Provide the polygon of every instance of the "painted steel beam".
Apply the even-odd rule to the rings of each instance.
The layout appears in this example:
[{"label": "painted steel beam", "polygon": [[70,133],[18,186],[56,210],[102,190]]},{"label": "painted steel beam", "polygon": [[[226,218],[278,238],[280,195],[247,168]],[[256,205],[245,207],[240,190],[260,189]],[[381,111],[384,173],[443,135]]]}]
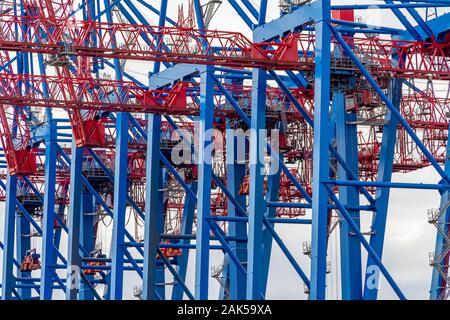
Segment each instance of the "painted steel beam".
[{"label": "painted steel beam", "polygon": [[[178,258],[178,262],[179,270],[178,272],[180,279],[174,283],[172,294],[172,300],[182,300],[183,298],[184,289],[182,285],[186,279],[188,262],[189,256],[189,249],[182,249],[182,255]],[[182,225],[180,231],[181,235],[188,235],[192,234],[194,216],[195,208],[196,201],[190,197],[186,195],[185,200],[183,211],[182,220]],[[196,194],[198,182],[192,182],[190,186],[191,190]],[[181,245],[190,245],[191,241],[190,239],[183,239],[179,241]]]},{"label": "painted steel beam", "polygon": [[236,12],[239,15],[249,28],[249,29],[253,29],[254,23],[252,20],[237,2],[236,0],[228,0],[229,3]]},{"label": "painted steel beam", "polygon": [[199,127],[199,146],[197,162],[198,162],[198,187],[196,249],[195,280],[195,298],[199,300],[208,300],[209,266],[210,227],[207,220],[210,216],[211,194],[212,168],[212,159],[211,150],[212,138],[213,118],[214,92],[213,67],[207,66],[201,74],[200,92],[201,96]]},{"label": "painted steel beam", "polygon": [[277,38],[281,38],[285,33],[297,31],[302,26],[307,25],[319,20],[321,16],[322,6],[322,0],[316,0],[316,1],[306,4],[299,8],[279,18],[255,28],[253,34],[253,40],[256,42],[261,42],[273,40]]},{"label": "painted steel beam", "polygon": [[265,129],[266,89],[267,85],[266,80],[266,70],[254,69],[252,83],[252,94],[250,136],[250,173],[248,215],[248,234],[247,253],[248,257],[247,270],[247,300],[259,300],[263,298],[262,293],[263,287],[262,248],[263,217],[266,210],[266,203],[264,199],[264,153],[266,144]]},{"label": "painted steel beam", "polygon": [[43,214],[42,255],[42,267],[41,271],[40,298],[42,300],[51,300],[53,291],[52,289],[53,277],[58,277],[53,266],[56,264],[56,255],[54,245],[54,227],[55,213],[54,213],[56,185],[56,158],[57,150],[55,145],[56,143],[56,124],[50,118],[49,129],[49,137],[46,141],[45,164],[44,202]]},{"label": "painted steel beam", "polygon": [[[357,238],[352,235],[352,231],[347,222],[344,220],[340,222],[340,250],[341,272],[341,285],[342,299],[347,300],[360,300],[362,296],[361,254],[361,245]],[[356,120],[356,112],[346,112],[345,96],[343,91],[336,89],[333,93],[333,107],[336,119],[336,143],[338,152],[342,155],[344,160],[353,172],[358,172],[358,155],[357,126],[349,123]],[[351,206],[355,207],[359,206],[359,193],[357,188],[353,186],[341,186],[339,189],[339,198],[344,206]],[[359,210],[347,210],[359,229],[360,223],[360,215]],[[342,180],[349,180],[346,170],[340,165],[338,165],[338,177]]]},{"label": "painted steel beam", "polygon": [[[382,142],[381,142],[379,166],[377,182],[391,183],[396,140],[397,134],[398,120],[388,111],[385,117],[385,125],[383,128]],[[370,244],[380,259],[382,258],[383,249],[390,193],[390,188],[377,187],[376,194],[375,210],[372,218],[371,229]],[[364,299],[368,300],[372,300],[376,299],[378,292],[379,269],[377,268],[372,258],[368,257],[365,274],[364,291]],[[389,90],[389,95],[395,106],[399,109],[402,91],[402,82],[398,79],[394,79],[390,81]]]},{"label": "painted steel beam", "polygon": [[[413,1],[407,0],[409,1],[400,0],[404,3],[379,4],[375,5],[377,10],[382,9],[389,9],[396,8],[394,9],[413,8],[431,8],[448,7],[450,4],[450,2],[446,2],[440,1],[437,3],[431,3],[433,2],[424,3],[427,1],[414,1],[418,3],[413,3]],[[375,9],[374,4],[355,4],[353,5],[332,5],[331,8],[333,10],[352,10],[350,9],[356,10]]]},{"label": "painted steel beam", "polygon": [[12,176],[8,173],[7,177],[6,188],[6,202],[5,209],[4,232],[3,264],[2,277],[2,300],[11,300],[13,297],[13,291],[15,284],[15,280],[13,271],[14,263],[13,264],[14,254],[15,234],[14,236],[15,228],[16,202],[17,188],[17,176]]},{"label": "painted steel beam", "polygon": [[200,30],[205,30],[205,26],[203,14],[203,10],[201,5],[200,0],[193,0],[194,9],[196,18],[197,25]]},{"label": "painted steel beam", "polygon": [[[101,206],[108,216],[113,217],[113,213],[111,210],[102,198],[101,196],[89,182],[86,177],[82,174],[81,179],[81,180],[83,184],[94,197],[97,203],[97,204]],[[68,156],[60,146],[58,146],[58,149],[60,154],[66,163],[69,165],[71,164],[70,158]],[[136,243],[135,239],[133,238],[129,232],[126,229],[124,230],[125,236],[130,242],[131,243]],[[143,250],[139,247],[135,247],[138,252],[142,255],[143,255]],[[22,212],[27,212],[25,211],[21,209]]]},{"label": "painted steel beam", "polygon": [[[260,0],[259,10],[258,19],[258,26],[260,26],[266,23],[266,17],[268,1],[266,0]],[[245,2],[248,2],[248,0],[245,0]]]},{"label": "painted steel beam", "polygon": [[[266,296],[267,287],[268,281],[268,276],[271,258],[272,247],[273,241],[273,237],[268,228],[266,226],[263,231],[262,238],[262,265],[262,273],[263,281],[262,296]],[[269,206],[269,203],[279,200],[278,199],[280,188],[280,182],[281,170],[277,170],[274,174],[268,177],[268,191],[266,195],[267,209],[265,215],[272,227],[274,227],[274,222],[268,219],[275,219],[276,215],[277,209],[276,207]],[[283,161],[283,156],[284,155],[280,154],[280,160]]]},{"label": "painted steel beam", "polygon": [[[138,2],[153,12],[161,17],[162,16],[161,12],[163,12],[162,5],[161,7],[161,11],[159,11],[152,6],[152,5],[148,3],[148,1],[141,0],[137,0],[137,2]],[[166,16],[165,19],[165,21],[174,26],[175,25],[178,23],[174,20]],[[166,0],[161,0],[164,1]],[[160,25],[162,25],[161,23]]]},{"label": "painted steel beam", "polygon": [[[144,239],[148,239],[144,242],[144,258],[143,279],[142,298],[147,300],[165,297],[165,286],[158,286],[158,283],[165,283],[164,278],[164,267],[157,263],[158,247],[161,240],[161,235],[164,231],[163,202],[161,190],[162,169],[160,165],[159,149],[160,145],[161,125],[161,116],[156,114],[152,115],[147,116],[148,127],[146,167],[146,185],[147,183],[145,207],[146,213],[144,221]],[[164,26],[167,12],[167,0],[162,0],[159,18],[159,26]],[[160,71],[161,63],[157,61],[152,69],[154,73]],[[163,40],[157,37],[156,41]]]},{"label": "painted steel beam", "polygon": [[[246,196],[239,194],[241,182],[245,174],[245,159],[239,159],[237,149],[238,138],[235,135],[228,122],[226,134],[226,138],[227,176],[227,187],[229,192],[242,208],[246,208]],[[229,289],[230,299],[235,300],[244,300],[246,296],[246,276],[239,272],[235,263],[228,263],[226,275],[229,275]],[[246,263],[247,257],[246,244],[242,242],[230,241],[229,246],[241,264]],[[247,235],[246,225],[238,222],[230,222],[228,226],[228,236],[245,238]],[[232,200],[228,199],[228,217],[238,217],[240,215]]]},{"label": "painted steel beam", "polygon": [[[96,221],[96,204],[93,195],[85,190],[83,191],[81,198],[81,210],[79,214],[81,217],[80,231],[81,237],[81,244],[82,248],[90,253],[96,249],[94,242],[96,238],[96,234],[94,229],[94,225]],[[87,281],[89,282],[83,281],[80,284],[79,296],[80,300],[94,300],[96,290],[92,288],[90,284],[94,282],[96,276],[92,274],[86,274]],[[78,180],[79,186],[83,184]]]},{"label": "painted steel beam", "polygon": [[[424,40],[417,31],[408,20],[397,6],[393,6],[391,10],[406,29],[406,30],[416,41]],[[393,1],[389,0],[388,0],[383,1],[387,4],[389,4],[393,5],[394,3]]]},{"label": "painted steel beam", "polygon": [[[427,36],[427,38],[432,38],[434,34],[433,33],[432,29],[428,26],[427,22],[423,20],[423,19],[417,11],[416,8],[413,8],[409,7],[406,9],[408,12],[418,24],[418,26]],[[404,3],[407,1],[401,0]]]},{"label": "painted steel beam", "polygon": [[312,222],[312,233],[311,248],[312,250],[310,299],[316,300],[322,300],[326,298],[325,294],[326,284],[326,268],[328,221],[328,196],[324,182],[328,180],[329,168],[329,154],[328,152],[330,140],[329,113],[330,93],[330,85],[331,33],[327,23],[330,18],[330,0],[320,0],[321,8],[320,18],[316,23],[315,74],[315,111],[314,120],[313,177]]},{"label": "painted steel beam", "polygon": [[[135,16],[136,16],[140,23],[144,24],[142,25],[150,26],[150,25],[139,9],[129,0],[124,0],[124,1],[131,10]],[[118,7],[121,11],[126,17],[129,22],[133,24],[137,24],[136,20],[132,17],[124,7],[120,4],[118,4]],[[146,37],[142,36],[143,40],[149,45],[151,40]],[[173,65],[171,63],[162,61],[162,62],[167,68]],[[157,37],[155,38],[160,40],[162,40]],[[160,24],[162,22],[161,18],[160,20]],[[165,46],[164,42],[162,45]]]},{"label": "painted steel beam", "polygon": [[70,202],[68,216],[68,221],[69,229],[68,233],[67,266],[67,279],[72,280],[66,282],[66,300],[74,300],[78,299],[79,285],[79,275],[82,262],[81,263],[80,247],[81,235],[82,213],[81,207],[82,191],[83,186],[81,180],[82,172],[83,150],[82,148],[77,148],[74,142],[72,145],[70,171]]},{"label": "painted steel beam", "polygon": [[200,65],[196,65],[186,64],[181,63],[175,65],[160,72],[152,74],[149,79],[149,90],[156,90],[164,87],[170,85],[172,85],[178,81],[187,80],[185,79],[190,78],[195,74],[203,72],[204,67]]},{"label": "painted steel beam", "polygon": [[[449,290],[449,272],[448,274],[450,244],[448,239],[450,220],[450,189],[447,184],[447,187],[441,191],[441,201],[439,211],[440,214],[437,218],[436,225],[437,223],[438,229],[436,235],[436,240],[433,260],[434,264],[433,268],[430,292],[430,300],[445,300],[448,298]],[[444,170],[450,175],[450,138],[447,142],[446,158]]]},{"label": "painted steel beam", "polygon": [[[24,258],[27,253],[27,251],[31,249],[31,224],[24,215],[18,212],[16,216],[16,258],[20,261]],[[17,288],[17,291],[21,298],[25,300],[31,298],[31,288]],[[25,281],[26,279],[31,277],[31,272],[22,272],[18,269],[17,276]],[[25,182],[20,180],[21,187],[24,187]]]},{"label": "painted steel beam", "polygon": [[121,300],[123,292],[123,277],[124,253],[125,249],[124,245],[126,205],[126,197],[128,190],[127,172],[128,168],[128,119],[125,113],[121,113],[117,115],[116,130],[116,149],[115,166],[114,197],[113,220],[112,252],[111,255],[112,259],[111,276],[111,300]]},{"label": "painted steel beam", "polygon": [[[441,42],[445,41],[445,37],[450,31],[450,11],[449,13],[445,13],[431,20],[427,21],[427,24],[432,31],[436,41]],[[410,41],[415,40],[408,31],[404,31],[398,35],[393,38],[398,39]],[[423,31],[417,26],[415,26],[416,31],[421,35],[421,38],[426,39],[427,34]]]},{"label": "painted steel beam", "polygon": [[[128,114],[120,112],[116,118],[116,143],[114,187],[114,191],[113,226],[111,248],[111,255],[112,261],[109,292],[111,300],[121,300],[123,293],[124,257],[126,249],[124,246],[126,226],[125,224],[126,204],[126,197],[128,190],[128,178],[127,174],[128,164]],[[114,59],[114,67],[116,75],[116,80],[122,80],[122,74],[119,59]],[[108,22],[112,24],[112,14],[110,9],[106,14]],[[113,39],[113,47],[116,47],[116,39]],[[105,0],[106,7],[109,3],[109,0]]]},{"label": "painted steel beam", "polygon": [[160,188],[161,170],[159,154],[161,130],[161,115],[148,115],[148,122],[147,150],[146,167],[146,182],[147,186],[146,193],[146,200],[144,234],[144,272],[142,298],[146,300],[156,299],[155,293],[157,280],[157,252],[163,231],[161,228],[161,221],[163,218],[161,214],[162,208],[162,203],[160,203]]},{"label": "painted steel beam", "polygon": [[406,298],[403,293],[394,280],[384,265],[381,260],[377,255],[364,236],[353,220],[348,212],[336,196],[329,186],[325,186],[328,193],[332,200],[336,205],[339,209],[340,214],[344,218],[367,251],[370,257],[372,257],[387,281],[401,300],[405,300]]},{"label": "painted steel beam", "polygon": [[396,117],[399,122],[426,158],[434,168],[439,175],[448,182],[450,182],[450,177],[445,173],[431,153],[419,138],[415,132],[403,117],[400,112],[382,90],[377,82],[363,64],[353,52],[349,45],[345,41],[342,37],[333,27],[329,22],[328,25],[338,43],[356,66],[358,68],[374,90],[385,104],[392,114],[392,115]]}]

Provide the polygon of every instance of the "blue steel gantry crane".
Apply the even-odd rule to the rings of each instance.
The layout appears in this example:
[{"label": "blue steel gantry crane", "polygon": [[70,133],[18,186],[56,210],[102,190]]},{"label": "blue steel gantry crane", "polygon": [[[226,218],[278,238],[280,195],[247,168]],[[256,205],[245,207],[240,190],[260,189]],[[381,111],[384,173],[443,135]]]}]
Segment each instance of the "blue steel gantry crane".
[{"label": "blue steel gantry crane", "polygon": [[[329,268],[330,234],[339,233],[340,285],[341,299],[377,299],[379,278],[383,276],[401,300],[407,297],[382,260],[391,189],[420,189],[440,192],[440,207],[429,211],[428,219],[436,228],[436,245],[429,258],[432,269],[430,299],[443,300],[450,296],[449,270],[450,170],[448,136],[450,101],[450,1],[386,1],[374,4],[335,5],[328,0],[239,1],[191,0],[186,15],[180,6],[178,19],[171,19],[167,0],[103,0],[9,0],[0,2],[0,136],[2,147],[0,198],[4,203],[1,286],[1,299],[124,299],[124,292],[134,290],[138,299],[266,299],[273,244],[277,245],[305,286],[309,299],[325,299]],[[311,240],[304,243],[303,252],[311,258],[300,261],[286,245],[278,225],[292,225]],[[407,182],[392,182],[393,174],[410,172],[431,166],[441,178],[435,183]],[[369,10],[390,11],[397,20],[397,27],[368,24],[354,15]],[[247,34],[228,30],[224,22],[217,31],[211,27],[222,10],[229,10],[248,27]],[[210,271],[212,251],[220,253],[224,263]],[[362,212],[371,216],[370,232],[362,232]],[[221,283],[219,292],[211,293],[211,275]],[[139,278],[140,285],[134,289],[126,279],[131,274]],[[275,10],[279,16],[268,22],[267,13]],[[195,284],[187,283],[191,272]]]}]

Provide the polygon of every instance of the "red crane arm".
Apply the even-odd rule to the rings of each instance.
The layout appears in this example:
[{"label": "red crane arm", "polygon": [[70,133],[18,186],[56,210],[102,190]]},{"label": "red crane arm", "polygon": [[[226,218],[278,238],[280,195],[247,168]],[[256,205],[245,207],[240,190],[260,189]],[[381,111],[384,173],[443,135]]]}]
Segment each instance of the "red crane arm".
[{"label": "red crane arm", "polygon": [[[29,144],[30,138],[30,131],[27,122],[27,116],[23,107],[12,105],[7,105],[0,103],[0,138],[4,151],[7,164],[10,169],[11,174],[22,173],[29,173],[35,171],[36,164],[34,154],[34,150],[31,149]],[[0,96],[7,96],[11,95],[14,88],[10,83],[5,83],[2,76],[0,79],[1,84],[0,91]],[[0,65],[7,66],[9,59],[8,53],[0,51]],[[12,72],[11,66],[5,68],[5,72]],[[18,87],[23,86],[23,84],[16,83]]]},{"label": "red crane arm", "polygon": [[[38,17],[31,17],[0,15],[0,50],[21,50],[51,54],[60,54],[65,50],[70,49],[74,54],[98,57],[199,64],[211,64],[235,67],[257,67],[271,69],[312,69],[305,63],[299,64],[296,36],[290,35],[278,44],[274,42],[257,44],[253,43],[241,33],[212,30],[202,31],[190,28],[162,27],[157,27],[119,23],[110,23],[91,21],[79,21],[68,19],[55,19],[49,20]],[[91,40],[96,39],[96,46]],[[146,39],[144,43],[138,39]],[[20,28],[17,33],[16,27]]]},{"label": "red crane arm", "polygon": [[[55,55],[73,54],[84,56],[198,64],[211,64],[242,68],[255,68],[301,70],[312,71],[314,67],[314,34],[289,34],[281,42],[253,43],[240,33],[214,30],[202,31],[190,28],[160,27],[90,21],[79,21],[68,19],[54,19],[50,21],[39,17],[28,17],[0,15],[0,50],[37,52]],[[427,43],[415,41],[404,41],[388,39],[347,37],[347,41],[353,48],[355,53],[366,65],[374,76],[390,76],[394,74],[399,77],[430,78],[445,80],[450,80],[450,43]],[[398,65],[393,65],[392,54],[398,54],[399,60]],[[342,61],[336,61],[334,68],[343,68]],[[356,68],[349,62],[347,67],[351,69]],[[341,50],[336,42],[334,50]]]},{"label": "red crane arm", "polygon": [[[132,112],[189,115],[197,115],[199,111],[198,99],[199,95],[199,85],[191,82],[181,82],[170,89],[160,90],[149,90],[141,87],[133,82],[102,79],[95,79],[91,77],[65,77],[1,73],[0,91],[9,93],[0,95],[0,103],[6,105],[60,108],[64,109],[91,110],[95,112]],[[447,129],[447,115],[450,111],[450,99],[424,94],[410,94],[402,96],[401,112],[413,128]],[[251,86],[233,85],[225,84],[224,86],[238,102],[245,111],[251,108]],[[266,94],[267,109],[269,113],[281,112],[280,103],[288,101],[286,94],[279,88],[268,87]],[[216,89],[215,94],[215,114],[229,116],[235,112],[222,93]],[[313,115],[313,97],[311,92],[296,89],[292,89],[292,93],[305,108],[307,112]],[[295,107],[290,103],[285,111],[290,118],[294,117]],[[47,85],[49,97],[44,96],[42,87]],[[23,83],[28,83],[26,87],[22,86]]]}]

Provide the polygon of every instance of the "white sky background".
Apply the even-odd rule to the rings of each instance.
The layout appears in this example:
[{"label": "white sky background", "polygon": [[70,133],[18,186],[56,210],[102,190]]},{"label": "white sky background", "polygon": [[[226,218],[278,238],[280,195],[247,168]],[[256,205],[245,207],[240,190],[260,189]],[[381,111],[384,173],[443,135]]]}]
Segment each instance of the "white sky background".
[{"label": "white sky background", "polygon": [[[427,222],[427,209],[439,206],[439,195],[437,191],[409,191],[394,189],[391,194],[386,233],[383,261],[402,290],[409,299],[427,299],[431,280],[431,268],[428,264],[428,253],[434,250],[434,244],[436,231],[434,227]],[[306,299],[301,281],[278,246],[274,242],[267,295],[266,299]],[[310,240],[310,227],[291,225],[277,225],[276,230],[309,277],[309,259],[302,254],[302,242]],[[216,17],[213,18],[210,29],[242,32],[251,39],[251,32],[242,20],[225,0]],[[339,280],[338,251],[336,231],[331,239],[328,259],[333,261],[332,271],[328,278],[328,298],[334,299],[340,297],[337,284]],[[389,10],[377,11],[366,11],[356,11],[356,16],[361,15],[369,23],[375,23],[392,27],[401,27],[399,23]],[[428,183],[436,183],[439,179],[434,170],[430,167],[408,174],[394,174],[393,181],[405,182],[410,181]],[[126,71],[136,75],[139,80],[146,81],[147,71],[152,70],[147,62],[127,62]],[[124,299],[134,299],[131,285],[141,285],[138,276],[133,272],[126,272]],[[380,299],[396,299],[396,295],[382,278],[380,285]],[[194,264],[195,256],[191,252],[187,281],[188,286],[194,290]],[[179,3],[185,3],[185,9],[187,1],[169,0],[169,16],[175,21]],[[278,16],[278,1],[269,0],[268,22]],[[362,212],[362,231],[369,231],[371,213]],[[210,279],[210,298],[216,299],[218,295],[218,285],[215,279]],[[211,265],[219,265],[222,261],[222,255],[216,251],[211,254]],[[333,1],[333,4],[361,4],[360,1]],[[102,231],[101,237],[109,242],[110,231]],[[0,221],[4,221],[4,205],[2,202],[0,213]],[[149,15],[149,21],[156,25],[158,20],[153,16]],[[66,251],[65,245],[66,240],[64,236],[62,252]],[[363,247],[364,262],[362,267],[365,268],[365,259],[366,253]],[[3,228],[0,228],[0,239],[3,239]],[[367,1],[363,3],[377,3],[382,1]],[[150,1],[153,5],[157,6],[158,1]],[[108,248],[103,248],[105,253],[109,252]],[[133,226],[129,226],[129,230],[133,231]],[[171,276],[166,280],[171,282]],[[58,293],[57,298],[63,298]],[[380,23],[376,22],[379,16]],[[258,1],[252,0],[253,4]]]}]

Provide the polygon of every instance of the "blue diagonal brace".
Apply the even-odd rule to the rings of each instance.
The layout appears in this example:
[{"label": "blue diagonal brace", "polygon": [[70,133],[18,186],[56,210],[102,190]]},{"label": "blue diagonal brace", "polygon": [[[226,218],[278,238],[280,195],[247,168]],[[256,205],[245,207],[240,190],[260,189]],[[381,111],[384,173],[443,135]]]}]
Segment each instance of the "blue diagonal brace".
[{"label": "blue diagonal brace", "polygon": [[346,221],[349,225],[362,244],[366,249],[368,253],[374,260],[378,266],[388,282],[394,290],[400,299],[404,300],[406,298],[389,273],[373,249],[367,241],[353,220],[348,212],[336,196],[329,186],[325,185],[325,187],[329,195],[338,208],[341,215]]},{"label": "blue diagonal brace", "polygon": [[[399,9],[395,7],[394,7],[390,9],[392,10],[392,11],[402,24],[415,40],[419,41],[423,40],[420,35],[417,31]],[[390,0],[385,0],[384,2],[388,4],[394,4],[394,2]]]}]

